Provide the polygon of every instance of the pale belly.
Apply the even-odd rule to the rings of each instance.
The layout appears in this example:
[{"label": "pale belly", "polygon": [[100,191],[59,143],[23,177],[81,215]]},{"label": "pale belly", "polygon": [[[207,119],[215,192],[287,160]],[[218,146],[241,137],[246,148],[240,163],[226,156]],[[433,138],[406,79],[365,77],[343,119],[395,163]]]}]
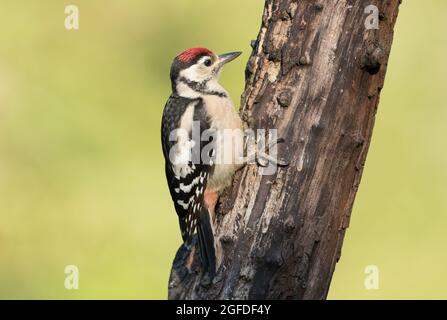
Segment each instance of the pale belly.
[{"label": "pale belly", "polygon": [[204,99],[205,107],[211,116],[211,127],[217,130],[217,135],[215,143],[215,148],[216,152],[214,169],[213,174],[209,177],[207,189],[209,191],[220,192],[225,188],[230,185],[234,174],[239,168],[243,166],[244,140],[243,124],[238,114],[234,109],[233,105],[230,99],[213,96],[209,96]]},{"label": "pale belly", "polygon": [[[226,151],[224,155],[222,154],[224,149],[223,145],[219,145],[217,142],[216,149],[216,161],[213,172],[209,179],[208,183],[208,187],[209,191],[219,192],[231,184],[232,178],[234,174],[237,170],[243,166],[243,151],[239,152],[234,152],[230,154]],[[243,136],[241,136],[240,141],[240,145],[243,145]],[[219,162],[220,156],[228,159],[223,159],[223,161]],[[228,146],[225,148],[228,149]]]}]

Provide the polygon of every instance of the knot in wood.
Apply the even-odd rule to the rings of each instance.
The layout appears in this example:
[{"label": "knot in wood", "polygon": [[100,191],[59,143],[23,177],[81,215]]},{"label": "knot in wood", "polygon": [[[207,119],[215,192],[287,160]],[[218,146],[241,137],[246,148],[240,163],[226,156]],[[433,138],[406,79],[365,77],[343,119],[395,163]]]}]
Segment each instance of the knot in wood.
[{"label": "knot in wood", "polygon": [[361,61],[361,68],[368,72],[369,74],[373,75],[377,74],[380,70],[382,64],[386,56],[385,52],[381,47],[379,44],[371,44],[367,46],[367,47]]},{"label": "knot in wood", "polygon": [[289,107],[291,103],[292,99],[292,95],[290,91],[288,90],[287,90],[280,93],[277,99],[278,102],[281,107]]}]

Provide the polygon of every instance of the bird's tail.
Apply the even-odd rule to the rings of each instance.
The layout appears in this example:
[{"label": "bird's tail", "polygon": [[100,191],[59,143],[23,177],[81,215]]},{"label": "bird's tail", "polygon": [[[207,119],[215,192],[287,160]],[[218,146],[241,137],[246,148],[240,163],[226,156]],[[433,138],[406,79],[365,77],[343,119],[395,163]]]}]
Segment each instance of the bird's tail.
[{"label": "bird's tail", "polygon": [[214,237],[213,230],[211,222],[210,215],[207,209],[202,207],[200,212],[197,226],[197,230],[199,242],[199,248],[202,265],[204,272],[208,272],[211,278],[215,276],[216,270],[216,256],[214,242]]}]

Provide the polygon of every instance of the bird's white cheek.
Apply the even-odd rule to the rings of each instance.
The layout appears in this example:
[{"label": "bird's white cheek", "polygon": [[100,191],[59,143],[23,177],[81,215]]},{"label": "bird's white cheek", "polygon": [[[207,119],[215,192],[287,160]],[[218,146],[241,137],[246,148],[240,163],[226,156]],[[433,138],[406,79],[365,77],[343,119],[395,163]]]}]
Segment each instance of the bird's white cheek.
[{"label": "bird's white cheek", "polygon": [[209,70],[205,70],[202,66],[198,65],[194,65],[180,72],[180,76],[190,81],[199,82],[201,82],[206,80],[210,77],[210,73],[211,74]]}]

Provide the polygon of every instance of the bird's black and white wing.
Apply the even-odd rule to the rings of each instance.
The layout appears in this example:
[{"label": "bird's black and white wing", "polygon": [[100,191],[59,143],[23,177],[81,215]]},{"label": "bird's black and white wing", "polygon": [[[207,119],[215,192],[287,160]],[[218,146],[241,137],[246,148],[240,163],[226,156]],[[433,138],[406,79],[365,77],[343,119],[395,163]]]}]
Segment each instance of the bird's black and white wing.
[{"label": "bird's black and white wing", "polygon": [[206,269],[213,272],[215,265],[214,238],[210,219],[208,211],[204,205],[204,194],[209,176],[213,170],[212,161],[203,161],[200,153],[207,142],[201,139],[202,133],[210,127],[203,105],[202,99],[192,99],[176,96],[171,96],[164,109],[162,125],[162,142],[165,159],[165,171],[171,195],[179,220],[182,237],[186,244],[190,244],[196,229],[199,237],[199,246],[201,257]]}]

